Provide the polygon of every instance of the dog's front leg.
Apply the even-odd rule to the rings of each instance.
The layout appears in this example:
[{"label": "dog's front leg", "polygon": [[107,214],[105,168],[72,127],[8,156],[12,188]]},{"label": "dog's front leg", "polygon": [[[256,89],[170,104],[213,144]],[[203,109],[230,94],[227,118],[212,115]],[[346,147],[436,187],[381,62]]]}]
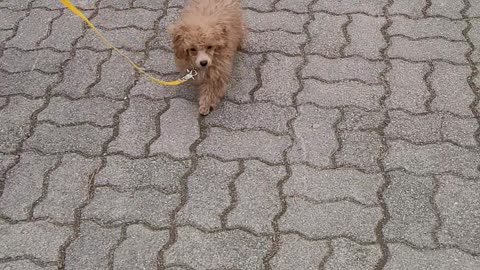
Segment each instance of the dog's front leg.
[{"label": "dog's front leg", "polygon": [[211,109],[215,109],[218,105],[221,100],[225,95],[226,83],[221,81],[216,81],[208,80],[203,83],[200,86],[199,109],[199,113],[203,115],[208,115]]}]

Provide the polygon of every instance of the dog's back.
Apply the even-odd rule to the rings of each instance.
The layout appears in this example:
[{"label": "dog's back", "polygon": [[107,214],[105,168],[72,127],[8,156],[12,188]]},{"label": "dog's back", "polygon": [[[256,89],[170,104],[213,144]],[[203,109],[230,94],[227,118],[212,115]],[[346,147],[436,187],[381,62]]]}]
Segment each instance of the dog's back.
[{"label": "dog's back", "polygon": [[200,19],[210,20],[215,18],[219,19],[224,22],[229,21],[233,23],[240,22],[242,14],[241,9],[241,5],[240,0],[190,0],[186,5],[183,11],[183,17],[187,17],[192,16],[196,17]]}]

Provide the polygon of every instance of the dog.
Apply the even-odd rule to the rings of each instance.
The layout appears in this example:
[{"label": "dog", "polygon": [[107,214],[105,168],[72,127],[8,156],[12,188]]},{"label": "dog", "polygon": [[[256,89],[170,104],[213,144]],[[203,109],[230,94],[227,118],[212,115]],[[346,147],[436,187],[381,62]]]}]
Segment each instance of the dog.
[{"label": "dog", "polygon": [[188,69],[194,69],[199,73],[194,81],[199,91],[199,114],[206,115],[216,108],[226,93],[226,88],[231,75],[235,53],[243,48],[247,33],[240,0],[190,0],[183,10],[179,20],[169,27],[169,32],[171,36],[177,66],[180,72],[184,72]]}]

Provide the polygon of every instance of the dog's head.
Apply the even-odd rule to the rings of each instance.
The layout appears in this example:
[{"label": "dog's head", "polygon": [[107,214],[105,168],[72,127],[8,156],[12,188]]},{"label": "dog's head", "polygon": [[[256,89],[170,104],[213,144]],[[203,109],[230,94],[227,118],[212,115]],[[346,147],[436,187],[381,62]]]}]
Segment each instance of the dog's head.
[{"label": "dog's head", "polygon": [[215,64],[215,57],[220,53],[227,43],[225,39],[226,27],[218,24],[213,26],[200,23],[191,23],[189,24],[181,22],[170,27],[169,31],[172,38],[175,55],[180,60],[184,61],[193,67],[200,69],[205,69]]}]

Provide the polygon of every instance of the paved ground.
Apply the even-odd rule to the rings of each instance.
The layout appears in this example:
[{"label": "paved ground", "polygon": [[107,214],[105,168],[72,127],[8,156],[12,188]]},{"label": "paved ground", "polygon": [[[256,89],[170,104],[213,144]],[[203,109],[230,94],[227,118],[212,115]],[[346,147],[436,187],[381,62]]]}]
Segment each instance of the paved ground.
[{"label": "paved ground", "polygon": [[[228,96],[219,110],[206,118],[198,117],[194,93],[189,87],[169,88],[154,85],[137,74],[121,59],[104,48],[86,27],[55,0],[0,1],[0,269],[299,269],[480,269],[480,96],[478,66],[480,59],[480,1],[474,0],[243,0],[251,32],[248,49],[239,55]],[[178,16],[183,1],[145,0],[74,0],[114,43],[126,51],[147,69],[164,78],[176,77],[165,27]]]}]

